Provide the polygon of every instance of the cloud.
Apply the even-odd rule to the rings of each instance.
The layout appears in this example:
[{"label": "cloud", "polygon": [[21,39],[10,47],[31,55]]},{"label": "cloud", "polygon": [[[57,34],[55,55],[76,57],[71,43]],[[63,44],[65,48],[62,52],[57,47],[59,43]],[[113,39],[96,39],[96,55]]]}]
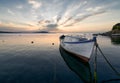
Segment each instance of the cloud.
[{"label": "cloud", "polygon": [[60,21],[61,17],[62,16],[58,16],[57,19],[57,23]]},{"label": "cloud", "polygon": [[15,14],[12,10],[8,9],[7,12],[12,15],[16,15]]},{"label": "cloud", "polygon": [[74,2],[72,4],[68,4],[68,5],[67,9],[63,12],[63,14],[60,19],[60,23],[58,24],[62,25],[66,24],[70,21],[71,21],[75,16],[76,18],[77,12],[78,14],[81,9],[80,8],[85,4],[87,4],[87,1],[84,1],[82,5],[82,3],[78,3]]},{"label": "cloud", "polygon": [[93,15],[92,13],[93,17],[95,15],[106,13],[106,10],[100,10],[102,11],[93,12]]},{"label": "cloud", "polygon": [[96,8],[91,7],[89,8],[87,8],[86,11],[90,12],[94,12],[99,11],[103,9],[103,7],[94,7]]},{"label": "cloud", "polygon": [[[70,23],[75,19],[73,18],[77,18],[76,17],[80,11],[81,9],[80,8],[84,5],[88,3],[88,1],[84,0],[86,1],[84,1],[80,3],[76,3],[76,1],[69,2],[67,1],[62,1],[64,2],[59,1],[55,1],[55,5],[51,0],[51,3],[47,3],[47,6],[45,3],[43,6],[46,5],[46,6],[42,9],[47,10],[47,14],[46,11],[42,12],[39,13],[43,15],[44,16],[40,16],[40,20],[41,19],[43,20],[38,21],[38,24],[42,26],[48,27],[50,26],[45,26],[52,23],[55,24],[57,24],[57,28],[59,26],[63,26],[61,25],[66,26],[71,26],[73,25],[68,23]],[[53,8],[57,8],[56,7],[61,9],[57,10],[59,9],[55,9]],[[58,4],[60,4],[60,7],[58,7]],[[53,13],[54,11],[55,13],[56,14]],[[34,1],[36,0],[31,0]],[[48,20],[50,21],[47,21]]]},{"label": "cloud", "polygon": [[51,28],[55,28],[59,25],[55,24],[49,24],[45,27]]},{"label": "cloud", "polygon": [[32,8],[37,9],[41,7],[42,3],[38,2],[34,0],[28,0],[28,3],[32,5]]},{"label": "cloud", "polygon": [[[99,6],[97,6],[94,8],[91,7],[84,10],[88,11],[86,12],[82,13],[84,12],[80,13],[79,12],[74,14],[77,14],[66,18],[65,17],[65,15],[68,16],[70,14],[69,11],[65,12],[64,19],[65,18],[64,20],[60,25],[64,25],[65,27],[72,26],[77,23],[82,21],[87,18],[93,16],[104,13],[106,12],[104,8],[105,7],[100,6],[102,7]],[[71,11],[74,11],[75,13],[75,10],[78,10],[80,6],[80,4],[78,5],[74,7],[73,7]],[[83,2],[86,3],[87,5],[87,2]],[[63,20],[63,19],[62,18],[62,20]]]},{"label": "cloud", "polygon": [[25,26],[29,26],[33,27],[35,25],[28,23],[22,23],[18,22],[20,23],[16,23],[14,24]]},{"label": "cloud", "polygon": [[38,11],[37,13],[37,9],[41,7],[42,5],[42,3],[35,0],[28,0],[28,2],[32,7],[31,12],[32,16],[31,17],[35,20],[37,20],[39,16]]},{"label": "cloud", "polygon": [[41,30],[50,31],[61,31],[57,28],[58,26],[58,24],[49,24],[43,27],[45,28]]},{"label": "cloud", "polygon": [[[68,9],[65,11],[63,15],[62,16],[59,12],[58,15],[53,16],[51,20],[45,20],[43,17],[43,20],[38,21],[38,24],[43,27],[47,30],[58,29],[56,28],[62,26],[67,27],[74,26],[74,24],[78,23],[84,20],[89,17],[104,13],[106,12],[102,7],[98,7],[98,6],[93,9],[93,8],[86,9],[89,11],[87,12],[78,13],[80,12],[75,13],[75,15],[71,12],[77,11],[80,7],[81,5],[80,4],[74,7],[73,8],[72,10]],[[87,3],[86,1],[85,3]]]},{"label": "cloud", "polygon": [[89,2],[85,1],[84,0],[83,4],[87,4]]},{"label": "cloud", "polygon": [[2,22],[0,25],[0,30],[3,31],[26,31],[31,30],[38,29],[38,26],[35,25],[31,23],[27,23],[13,22]]},{"label": "cloud", "polygon": [[93,15],[91,14],[87,14],[79,18],[75,19],[73,24],[77,23]]},{"label": "cloud", "polygon": [[54,15],[56,16],[52,16],[54,17],[52,18],[55,23],[58,23],[60,21],[61,17],[60,15]]},{"label": "cloud", "polygon": [[79,18],[75,19],[73,23],[72,24],[72,25],[84,20],[85,19],[89,17],[94,16],[100,14],[102,14],[106,12],[105,10],[100,10],[102,11],[93,12],[89,14],[86,14],[82,16]]},{"label": "cloud", "polygon": [[64,27],[69,27],[74,25],[72,24],[67,24],[69,25],[64,25]]},{"label": "cloud", "polygon": [[23,6],[21,5],[16,6],[17,9],[23,9]]},{"label": "cloud", "polygon": [[73,18],[72,16],[70,17],[69,17],[61,24],[59,25],[64,25],[65,24]]},{"label": "cloud", "polygon": [[[39,22],[38,20],[38,25],[44,29],[41,30],[50,31],[58,31],[60,30],[56,27],[60,26],[58,24],[53,22],[49,20],[40,20]],[[56,19],[57,19],[57,18],[56,17]]]},{"label": "cloud", "polygon": [[[0,31],[14,31],[14,28],[10,26],[0,26]],[[17,30],[18,32],[18,29]]]},{"label": "cloud", "polygon": [[52,22],[49,20],[41,20],[37,22],[39,23],[37,24],[42,25],[46,25]]}]

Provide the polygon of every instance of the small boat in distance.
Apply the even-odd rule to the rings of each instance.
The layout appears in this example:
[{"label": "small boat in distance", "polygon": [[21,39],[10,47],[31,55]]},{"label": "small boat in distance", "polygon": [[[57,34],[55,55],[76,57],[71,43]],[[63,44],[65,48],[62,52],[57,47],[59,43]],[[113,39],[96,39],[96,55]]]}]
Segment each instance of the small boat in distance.
[{"label": "small boat in distance", "polygon": [[89,39],[85,37],[79,36],[78,35],[76,36],[75,36],[64,35],[60,36],[60,44],[61,48],[62,48],[67,52],[72,54],[78,58],[84,61],[84,62],[88,62],[92,53],[94,45],[96,41],[96,37],[94,36],[93,38]]}]

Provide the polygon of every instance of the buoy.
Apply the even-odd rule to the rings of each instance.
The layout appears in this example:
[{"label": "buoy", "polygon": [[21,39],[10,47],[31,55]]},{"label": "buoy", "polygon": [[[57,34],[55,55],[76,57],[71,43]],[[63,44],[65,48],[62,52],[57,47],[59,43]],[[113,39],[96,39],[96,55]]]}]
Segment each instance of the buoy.
[{"label": "buoy", "polygon": [[32,44],[35,42],[31,41]]},{"label": "buoy", "polygon": [[54,45],[54,43],[51,44]]},{"label": "buoy", "polygon": [[3,39],[2,42],[5,42]]}]

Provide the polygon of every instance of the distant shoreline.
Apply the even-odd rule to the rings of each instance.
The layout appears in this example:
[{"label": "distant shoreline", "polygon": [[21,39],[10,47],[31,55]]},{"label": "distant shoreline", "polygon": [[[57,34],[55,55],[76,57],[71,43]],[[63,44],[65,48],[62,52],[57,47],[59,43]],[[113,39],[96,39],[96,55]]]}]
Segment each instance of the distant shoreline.
[{"label": "distant shoreline", "polygon": [[25,34],[30,33],[51,33],[46,31],[33,32],[10,32],[4,31],[0,31],[0,34],[9,33],[13,34],[16,33],[27,33]]},{"label": "distant shoreline", "polygon": [[107,31],[109,32],[99,33],[98,34],[98,35],[107,36],[120,36],[120,33],[112,33],[112,31]]}]

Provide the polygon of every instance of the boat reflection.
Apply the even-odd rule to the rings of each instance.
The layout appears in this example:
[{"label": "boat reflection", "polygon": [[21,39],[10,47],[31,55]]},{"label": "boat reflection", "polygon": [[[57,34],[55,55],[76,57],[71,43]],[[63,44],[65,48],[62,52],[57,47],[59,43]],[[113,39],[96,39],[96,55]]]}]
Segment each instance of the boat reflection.
[{"label": "boat reflection", "polygon": [[88,62],[85,62],[79,59],[73,55],[64,50],[61,46],[60,49],[60,51],[61,55],[69,68],[79,76],[81,80],[85,83],[92,83],[92,74],[90,68],[90,66]]},{"label": "boat reflection", "polygon": [[111,40],[112,44],[120,44],[120,36],[111,36]]}]

